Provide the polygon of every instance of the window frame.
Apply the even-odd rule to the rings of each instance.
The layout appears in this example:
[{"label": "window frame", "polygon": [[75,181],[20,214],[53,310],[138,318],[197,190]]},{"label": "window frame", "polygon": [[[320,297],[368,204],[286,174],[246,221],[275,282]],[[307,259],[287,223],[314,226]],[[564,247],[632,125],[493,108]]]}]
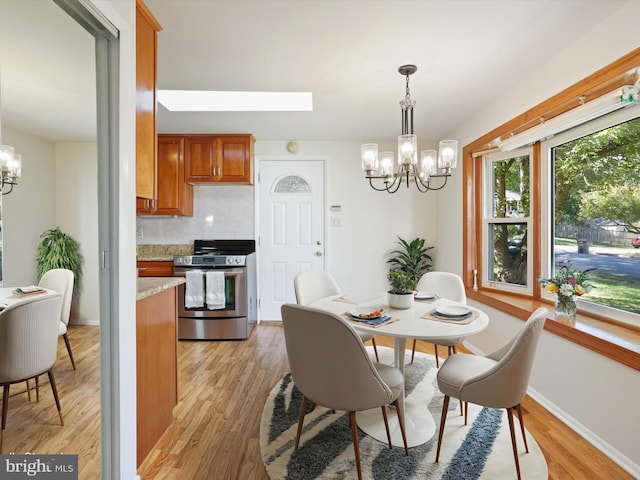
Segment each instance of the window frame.
[{"label": "window frame", "polygon": [[[480,286],[484,288],[527,295],[532,295],[534,290],[533,259],[533,214],[531,204],[529,208],[529,215],[525,217],[509,217],[501,218],[493,216],[493,197],[494,173],[493,165],[498,162],[517,157],[528,156],[529,160],[529,190],[532,201],[533,199],[532,190],[533,150],[530,146],[507,152],[490,152],[483,155],[483,176],[482,189],[483,193],[482,216],[482,238],[484,242],[481,252],[482,264],[480,280]],[[492,263],[489,252],[491,230],[489,226],[499,224],[523,224],[527,225],[527,270],[526,285],[521,285],[498,282],[490,279],[489,274],[492,267]]]},{"label": "window frame", "polygon": [[[552,242],[553,206],[552,197],[553,193],[552,162],[551,150],[557,146],[594,133],[607,128],[627,122],[640,117],[640,109],[636,104],[600,117],[544,140],[540,144],[541,184],[541,217],[540,222],[541,244],[541,273],[543,277],[549,277],[553,275],[552,268],[554,255]],[[578,310],[584,312],[601,316],[632,326],[640,326],[640,314],[635,313],[600,304],[578,297],[577,302]],[[542,289],[540,297],[553,302],[554,296]]]},{"label": "window frame", "polygon": [[[635,75],[640,64],[640,47],[632,51],[558,93],[473,140],[463,147],[461,162],[462,184],[462,275],[469,299],[506,313],[521,320],[526,320],[535,309],[541,306],[549,308],[545,330],[636,370],[640,372],[640,328],[617,324],[601,316],[579,313],[575,322],[564,323],[555,319],[551,302],[540,297],[540,289],[535,289],[532,296],[503,293],[474,286],[474,278],[479,274],[481,219],[477,216],[482,200],[481,193],[477,187],[481,185],[482,155],[495,149],[497,139],[506,138],[539,124],[539,118],[550,119],[580,105],[580,99],[587,101],[628,84],[635,82]],[[540,162],[540,144],[536,142],[533,146],[534,158],[532,177],[532,209],[534,220],[533,229],[539,227]],[[540,234],[535,234],[533,253],[535,259],[541,254]],[[534,261],[534,278],[541,277],[539,263]]]}]

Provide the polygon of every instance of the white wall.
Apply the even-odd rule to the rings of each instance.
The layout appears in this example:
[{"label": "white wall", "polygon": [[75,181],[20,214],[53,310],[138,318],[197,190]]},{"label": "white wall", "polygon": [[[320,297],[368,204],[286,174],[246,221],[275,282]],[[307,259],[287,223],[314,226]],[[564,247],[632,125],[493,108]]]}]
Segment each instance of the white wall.
[{"label": "white wall", "polygon": [[[640,373],[582,347],[545,332],[541,338],[531,383],[532,395],[549,409],[637,477],[640,478],[640,451],[637,447],[636,433],[640,428],[640,417],[631,413],[640,394]],[[635,49],[639,47],[636,19],[640,13],[640,3],[631,1],[623,5],[614,5],[609,18],[603,18],[596,31],[587,31],[571,45],[559,45],[556,55],[543,64],[524,72],[514,72],[514,81],[511,89],[504,92],[500,101],[488,104],[484,115],[472,118],[451,135],[464,145]],[[438,267],[446,270],[462,273],[462,191],[461,172],[458,171],[451,188],[446,188],[438,199],[437,221],[438,229]],[[475,304],[489,313],[491,320],[489,329],[467,340],[475,351],[488,352],[506,342],[521,325],[521,321],[482,305]],[[612,396],[612,391],[629,393]]]},{"label": "white wall", "polygon": [[37,283],[36,255],[41,233],[49,229],[57,227],[78,241],[83,259],[80,296],[74,298],[71,316],[71,323],[99,324],[99,306],[97,234],[98,227],[96,186],[97,178],[96,148],[94,143],[66,144],[55,144],[5,126],[3,130],[3,141],[13,146],[22,156],[23,165],[22,176],[11,194],[3,196],[3,285],[8,286],[28,285]]},{"label": "white wall", "polygon": [[55,227],[55,194],[56,190],[55,173],[55,148],[53,144],[23,132],[15,130],[3,124],[2,129],[2,142],[11,145],[22,155],[22,176],[10,194],[2,196],[3,240],[3,286],[30,285],[36,283],[37,275],[36,257],[40,236],[45,230]]},{"label": "white wall", "polygon": [[60,143],[55,145],[56,171],[56,194],[55,198],[56,216],[56,225],[79,242],[82,259],[82,273],[80,281],[80,294],[74,301],[74,307],[72,313],[72,323],[99,325],[100,312],[99,314],[98,255],[97,152],[95,143]]}]

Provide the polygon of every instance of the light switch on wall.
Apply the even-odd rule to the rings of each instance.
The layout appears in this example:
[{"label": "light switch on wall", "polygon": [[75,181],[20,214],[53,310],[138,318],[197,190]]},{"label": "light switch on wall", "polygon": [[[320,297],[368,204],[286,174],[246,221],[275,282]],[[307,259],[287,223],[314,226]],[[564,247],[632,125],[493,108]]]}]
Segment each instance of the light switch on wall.
[{"label": "light switch on wall", "polygon": [[142,239],[143,237],[143,228],[141,224],[137,224],[136,227],[136,236],[138,239]]},{"label": "light switch on wall", "polygon": [[332,216],[331,219],[331,225],[334,227],[340,227],[341,225],[341,218],[338,216]]}]

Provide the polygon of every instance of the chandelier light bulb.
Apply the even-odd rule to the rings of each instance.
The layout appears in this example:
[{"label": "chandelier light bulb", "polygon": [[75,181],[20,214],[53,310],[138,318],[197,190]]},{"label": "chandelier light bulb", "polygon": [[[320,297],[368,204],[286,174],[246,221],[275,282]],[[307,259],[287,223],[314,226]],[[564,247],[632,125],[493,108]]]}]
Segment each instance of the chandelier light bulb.
[{"label": "chandelier light bulb", "polygon": [[362,170],[371,172],[378,170],[378,144],[368,143],[370,144],[364,144],[361,146],[361,150]]},{"label": "chandelier light bulb", "polygon": [[443,169],[448,169],[455,168],[457,163],[457,156],[458,142],[455,140],[441,140],[439,146],[440,151],[438,163],[438,168]]},{"label": "chandelier light bulb", "polygon": [[389,177],[393,176],[394,160],[394,152],[385,151],[380,153],[380,175],[382,176]]},{"label": "chandelier light bulb", "polygon": [[406,135],[400,135],[398,138],[398,153],[399,157],[398,161],[400,165],[404,165],[417,164],[417,136],[412,134],[408,134]]}]

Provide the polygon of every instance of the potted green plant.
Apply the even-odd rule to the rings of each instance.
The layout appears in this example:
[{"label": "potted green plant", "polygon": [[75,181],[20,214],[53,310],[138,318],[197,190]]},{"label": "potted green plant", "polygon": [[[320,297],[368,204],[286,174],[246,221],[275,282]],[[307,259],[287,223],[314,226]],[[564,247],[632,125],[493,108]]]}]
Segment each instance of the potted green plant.
[{"label": "potted green plant", "polygon": [[398,269],[408,274],[412,280],[413,290],[424,273],[430,271],[432,264],[432,258],[427,252],[434,248],[431,246],[425,246],[425,239],[417,237],[409,242],[399,237],[397,243],[402,247],[390,252],[391,258],[386,262],[393,265],[392,269]]},{"label": "potted green plant", "polygon": [[82,259],[79,250],[79,245],[73,238],[56,227],[52,229],[47,230],[40,236],[41,240],[37,248],[37,276],[38,282],[46,271],[56,268],[62,268],[70,270],[74,273],[74,291],[78,292],[81,273],[81,263]]},{"label": "potted green plant", "polygon": [[400,269],[390,269],[387,275],[387,277],[390,283],[390,288],[388,292],[388,298],[389,306],[393,308],[402,309],[411,308],[414,301],[414,281],[413,276],[409,273]]}]

